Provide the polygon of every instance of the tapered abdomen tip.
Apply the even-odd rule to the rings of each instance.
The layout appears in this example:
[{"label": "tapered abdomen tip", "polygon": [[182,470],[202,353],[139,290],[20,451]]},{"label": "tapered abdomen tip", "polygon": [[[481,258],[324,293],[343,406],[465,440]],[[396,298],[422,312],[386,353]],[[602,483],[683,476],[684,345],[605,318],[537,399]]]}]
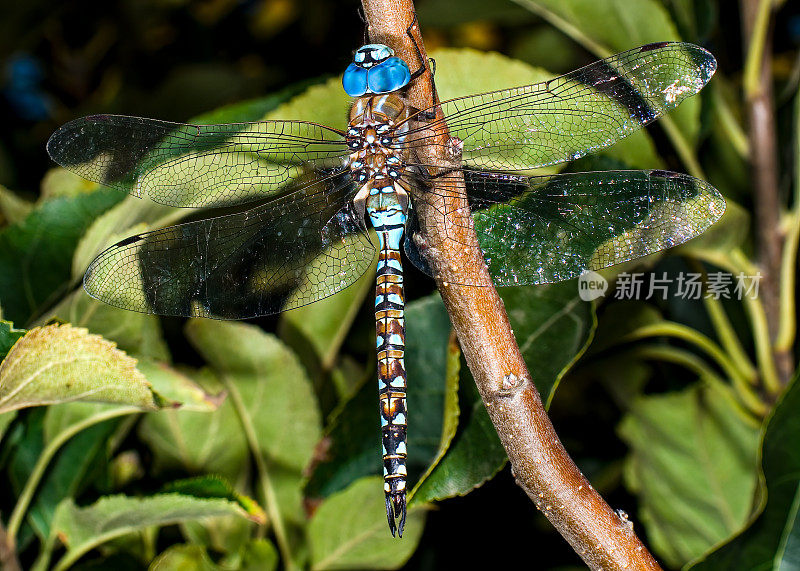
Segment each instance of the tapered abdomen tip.
[{"label": "tapered abdomen tip", "polygon": [[390,530],[393,536],[402,537],[403,532],[406,519],[406,500],[405,493],[394,493],[392,494],[386,493],[386,506],[387,518]]}]

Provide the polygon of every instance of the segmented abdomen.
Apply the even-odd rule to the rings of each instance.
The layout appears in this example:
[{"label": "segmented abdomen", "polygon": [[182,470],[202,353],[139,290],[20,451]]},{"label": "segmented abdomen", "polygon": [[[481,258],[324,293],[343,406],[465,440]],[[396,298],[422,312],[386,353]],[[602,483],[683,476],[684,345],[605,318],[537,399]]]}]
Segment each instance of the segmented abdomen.
[{"label": "segmented abdomen", "polygon": [[388,512],[390,502],[394,513],[390,520],[390,528],[394,523],[394,518],[401,517],[398,527],[401,536],[405,517],[406,467],[406,374],[404,366],[404,349],[405,345],[403,280],[399,250],[382,248],[379,257],[377,277],[375,313],[376,317],[378,373],[385,488]]},{"label": "segmented abdomen", "polygon": [[375,311],[376,323],[379,394],[387,516],[392,534],[397,530],[402,537],[406,513],[406,434],[406,374],[404,364],[405,337],[403,276],[399,249],[405,222],[405,211],[398,201],[393,185],[375,185],[370,191],[370,198],[367,202],[367,210],[378,236],[380,249],[377,272]]}]

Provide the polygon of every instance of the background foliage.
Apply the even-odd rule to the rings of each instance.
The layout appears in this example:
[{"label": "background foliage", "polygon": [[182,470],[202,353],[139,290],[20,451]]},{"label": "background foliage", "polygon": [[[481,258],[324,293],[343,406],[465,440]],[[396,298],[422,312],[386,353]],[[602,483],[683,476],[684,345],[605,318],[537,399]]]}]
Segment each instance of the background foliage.
[{"label": "background foliage", "polygon": [[[87,298],[78,283],[91,258],[108,243],[176,220],[187,214],[98,187],[51,166],[43,144],[59,123],[94,112],[116,112],[178,121],[225,122],[283,117],[343,126],[347,103],[337,77],[364,36],[357,3],[322,0],[51,2],[34,1],[0,7],[0,55],[4,71],[0,116],[0,359],[0,520],[24,568],[148,569],[395,568],[423,569],[475,564],[485,554],[496,566],[535,556],[537,569],[581,567],[580,561],[514,484],[501,447],[449,332],[448,318],[430,282],[409,268],[407,318],[411,481],[416,491],[404,540],[390,538],[383,513],[374,376],[371,275],[333,298],[275,317],[237,323],[159,318],[117,310]],[[582,302],[574,282],[501,291],[523,354],[569,452],[603,496],[628,515],[647,544],[667,568],[742,569],[800,566],[800,532],[794,521],[800,457],[800,386],[780,382],[765,356],[775,349],[760,322],[758,302],[703,299]],[[656,126],[568,169],[668,168],[708,179],[730,203],[724,219],[704,236],[674,251],[607,272],[609,280],[620,272],[753,271],[752,207],[741,82],[743,61],[739,14],[732,4],[705,0],[570,0],[466,1],[420,0],[417,10],[428,50],[437,62],[436,84],[443,98],[535,81],[647,42],[682,39],[707,46],[719,60],[719,71],[706,90]],[[786,3],[776,17],[773,60],[785,232],[797,236],[797,130],[799,15]],[[788,256],[784,270],[793,301],[796,259]],[[86,385],[107,387],[104,393],[87,402]],[[795,324],[793,303],[781,318]],[[793,330],[787,349],[797,356]]]}]

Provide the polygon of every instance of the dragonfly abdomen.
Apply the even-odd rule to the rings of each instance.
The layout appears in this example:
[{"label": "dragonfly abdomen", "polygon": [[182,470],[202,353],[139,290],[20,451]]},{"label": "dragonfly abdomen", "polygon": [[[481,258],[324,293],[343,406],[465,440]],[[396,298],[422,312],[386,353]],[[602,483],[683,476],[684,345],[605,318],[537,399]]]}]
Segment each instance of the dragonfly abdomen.
[{"label": "dragonfly abdomen", "polygon": [[392,534],[396,531],[402,536],[406,513],[407,445],[406,387],[407,383],[404,361],[405,338],[403,274],[399,248],[403,234],[406,218],[406,208],[399,196],[406,193],[399,182],[385,184],[378,179],[370,182],[369,196],[366,201],[366,208],[378,237],[380,247],[377,271],[375,310],[377,341],[378,376],[382,445],[387,516]]}]

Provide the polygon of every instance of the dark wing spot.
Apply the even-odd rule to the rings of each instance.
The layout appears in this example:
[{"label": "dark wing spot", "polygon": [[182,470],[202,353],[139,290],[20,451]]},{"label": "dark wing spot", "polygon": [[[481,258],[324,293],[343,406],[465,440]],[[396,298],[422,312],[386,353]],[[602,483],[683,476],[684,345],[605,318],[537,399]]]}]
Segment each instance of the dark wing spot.
[{"label": "dark wing spot", "polygon": [[683,176],[679,173],[663,170],[654,169],[649,171],[649,174],[654,177],[663,178],[667,179],[668,178],[679,178]]},{"label": "dark wing spot", "polygon": [[119,247],[123,247],[139,241],[143,240],[143,235],[134,235],[123,240],[119,242],[114,246]]},{"label": "dark wing spot", "polygon": [[639,50],[641,52],[645,52],[663,48],[670,44],[672,42],[668,42],[660,42],[648,44],[640,47]]}]

